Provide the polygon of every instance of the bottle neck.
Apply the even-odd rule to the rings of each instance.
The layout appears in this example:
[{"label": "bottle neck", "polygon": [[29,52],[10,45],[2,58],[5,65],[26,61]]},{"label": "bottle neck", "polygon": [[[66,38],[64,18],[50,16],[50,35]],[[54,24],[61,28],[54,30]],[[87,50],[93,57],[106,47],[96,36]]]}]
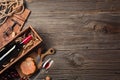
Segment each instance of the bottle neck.
[{"label": "bottle neck", "polygon": [[31,39],[32,41],[32,35],[30,35],[24,39],[23,40],[20,44],[26,45],[24,44],[27,44]]}]

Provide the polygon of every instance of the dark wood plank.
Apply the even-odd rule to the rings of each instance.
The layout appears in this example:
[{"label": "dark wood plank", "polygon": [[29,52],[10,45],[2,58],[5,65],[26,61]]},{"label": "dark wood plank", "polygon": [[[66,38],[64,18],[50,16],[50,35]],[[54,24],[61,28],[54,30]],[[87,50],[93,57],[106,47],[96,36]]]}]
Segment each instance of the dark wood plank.
[{"label": "dark wood plank", "polygon": [[119,58],[120,54],[118,53],[120,53],[119,49],[118,51],[114,50],[102,50],[104,51],[100,50],[82,50],[80,51],[57,51],[57,54],[52,56],[48,56],[47,58],[51,57],[53,58],[55,62],[54,64],[48,72],[48,73],[38,75],[36,79],[34,80],[38,80],[43,78],[47,75],[49,75],[53,77],[53,80],[60,80],[62,79],[69,80],[69,79],[72,80],[80,79],[87,80],[85,79],[89,80],[89,79],[91,80],[95,78],[95,80],[107,79],[112,80],[114,79],[112,78],[119,79],[120,72],[119,63],[120,65],[120,60]]},{"label": "dark wood plank", "polygon": [[[52,1],[46,0],[37,0],[33,1],[31,5],[34,6],[39,6],[40,8],[39,10],[43,10],[54,11],[58,10],[56,11],[119,11],[120,7],[119,9],[120,6],[119,5],[119,0],[111,1],[113,0],[90,0],[92,1],[87,0],[83,1],[84,0],[80,1],[82,0],[69,0],[71,1],[67,0],[50,0]],[[38,10],[37,8],[33,7],[30,8],[35,10],[39,11]],[[35,3],[36,1],[37,3],[37,4]]]}]

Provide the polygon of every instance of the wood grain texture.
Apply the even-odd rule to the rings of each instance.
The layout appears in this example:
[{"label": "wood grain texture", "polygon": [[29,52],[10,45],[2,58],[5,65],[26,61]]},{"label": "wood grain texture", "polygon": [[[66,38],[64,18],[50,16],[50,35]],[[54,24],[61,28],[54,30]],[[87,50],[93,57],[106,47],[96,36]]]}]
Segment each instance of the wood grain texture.
[{"label": "wood grain texture", "polygon": [[56,54],[51,56],[47,56],[48,59],[50,57],[55,61],[54,64],[47,73],[42,74],[38,74],[35,78],[35,80],[39,80],[45,78],[45,76],[50,75],[53,79],[54,80],[120,80],[120,27],[120,1],[118,0],[33,0],[27,4],[28,7],[32,12],[28,20],[26,25],[30,24],[33,26],[43,39],[44,42],[48,48],[52,47],[56,49]]}]

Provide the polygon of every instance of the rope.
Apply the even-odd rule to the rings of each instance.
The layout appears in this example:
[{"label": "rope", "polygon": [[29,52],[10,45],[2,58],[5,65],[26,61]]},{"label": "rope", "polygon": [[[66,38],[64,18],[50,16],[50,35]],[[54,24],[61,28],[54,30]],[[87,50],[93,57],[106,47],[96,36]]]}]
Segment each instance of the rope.
[{"label": "rope", "polygon": [[0,25],[4,24],[8,17],[13,15],[14,14],[19,14],[23,13],[24,9],[24,1],[22,0],[0,0]]}]

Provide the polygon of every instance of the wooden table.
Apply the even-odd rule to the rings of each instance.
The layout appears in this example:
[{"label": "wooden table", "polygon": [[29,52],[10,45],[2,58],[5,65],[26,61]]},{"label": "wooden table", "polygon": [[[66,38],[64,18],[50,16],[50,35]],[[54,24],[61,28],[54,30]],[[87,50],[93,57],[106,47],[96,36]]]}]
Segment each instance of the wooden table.
[{"label": "wooden table", "polygon": [[27,2],[28,7],[32,12],[26,24],[26,25],[31,24],[35,29],[41,36],[43,38],[44,42],[48,48],[52,47],[56,49],[56,53],[55,55],[47,56],[47,58],[51,57],[54,61],[53,65],[47,73],[39,75],[37,75],[36,79],[39,80],[45,78],[45,76],[49,75],[50,76],[55,80],[120,80],[120,0],[32,0],[32,2]]}]

